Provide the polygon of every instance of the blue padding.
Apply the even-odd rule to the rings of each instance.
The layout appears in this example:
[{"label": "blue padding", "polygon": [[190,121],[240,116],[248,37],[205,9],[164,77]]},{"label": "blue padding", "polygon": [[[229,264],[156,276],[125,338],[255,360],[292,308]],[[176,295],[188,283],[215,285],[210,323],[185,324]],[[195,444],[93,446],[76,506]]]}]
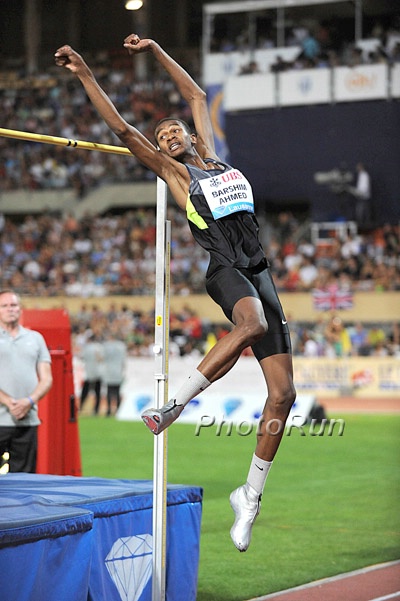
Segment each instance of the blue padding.
[{"label": "blue padding", "polygon": [[[87,601],[89,589],[94,517],[93,512],[75,507],[61,506],[49,502],[43,497],[12,490],[8,487],[0,495],[0,563],[1,567],[0,590],[0,599],[6,601]],[[0,489],[4,480],[0,476]]]},{"label": "blue padding", "polygon": [[[4,492],[8,490],[24,492],[33,495],[42,495],[48,502],[90,509],[98,517],[104,517],[129,511],[139,511],[152,508],[153,500],[153,482],[146,480],[134,480],[94,478],[79,478],[72,476],[62,476],[27,474],[8,474],[0,478],[1,486]],[[169,484],[167,488],[167,505],[202,502],[202,488]]]},{"label": "blue padding", "polygon": [[[152,554],[153,536],[152,529],[153,481],[121,480],[30,474],[8,474],[0,477],[0,486],[3,492],[3,500],[14,496],[15,527],[18,531],[18,519],[23,518],[25,508],[30,507],[30,517],[39,519],[32,527],[45,536],[59,532],[71,525],[71,535],[74,528],[85,527],[84,519],[92,521],[91,544],[86,546],[86,561],[90,561],[90,574],[87,592],[87,601],[152,601]],[[167,485],[167,522],[166,601],[192,601],[196,599],[202,505],[202,488],[190,486]],[[47,601],[45,595],[42,599],[32,594],[32,598],[6,595],[7,601]],[[77,601],[73,595],[68,597],[68,587],[64,587],[66,596],[62,593],[48,601]],[[69,554],[65,558],[64,570],[68,579],[73,577],[69,572]],[[44,543],[42,539],[32,547],[42,554]],[[48,515],[48,523],[40,518],[40,507]],[[3,565],[3,552],[10,552],[5,548],[0,550],[0,565]],[[12,521],[9,521],[9,530],[13,532]],[[0,583],[0,600],[3,592]],[[69,524],[70,516],[73,523]],[[27,513],[25,519],[30,519]]]},{"label": "blue padding", "polygon": [[91,530],[93,526],[93,512],[73,507],[67,507],[54,505],[39,497],[21,492],[8,490],[9,492],[3,491],[0,497],[0,548],[11,544],[15,545],[45,538],[54,538]]}]

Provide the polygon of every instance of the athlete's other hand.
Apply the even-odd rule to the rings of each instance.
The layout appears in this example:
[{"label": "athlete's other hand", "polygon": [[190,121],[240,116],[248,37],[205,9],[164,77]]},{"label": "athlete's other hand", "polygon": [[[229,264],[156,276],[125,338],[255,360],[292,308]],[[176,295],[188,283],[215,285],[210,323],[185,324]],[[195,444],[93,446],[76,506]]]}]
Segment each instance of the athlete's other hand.
[{"label": "athlete's other hand", "polygon": [[68,45],[64,45],[57,50],[55,54],[55,62],[57,66],[65,67],[75,74],[83,67],[87,67],[82,57],[76,52]]},{"label": "athlete's other hand", "polygon": [[148,39],[141,39],[138,35],[133,33],[125,38],[123,46],[127,49],[129,54],[137,54],[149,51],[151,48],[152,40]]}]

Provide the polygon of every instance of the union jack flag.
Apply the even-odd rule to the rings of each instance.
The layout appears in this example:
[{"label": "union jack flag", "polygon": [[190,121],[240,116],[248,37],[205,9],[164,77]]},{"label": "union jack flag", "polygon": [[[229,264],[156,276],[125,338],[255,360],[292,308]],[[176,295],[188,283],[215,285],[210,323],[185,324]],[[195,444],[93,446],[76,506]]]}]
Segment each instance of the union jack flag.
[{"label": "union jack flag", "polygon": [[330,289],[314,289],[312,293],[314,309],[319,311],[342,310],[351,309],[353,306],[353,294],[351,291],[343,290],[336,288]]}]

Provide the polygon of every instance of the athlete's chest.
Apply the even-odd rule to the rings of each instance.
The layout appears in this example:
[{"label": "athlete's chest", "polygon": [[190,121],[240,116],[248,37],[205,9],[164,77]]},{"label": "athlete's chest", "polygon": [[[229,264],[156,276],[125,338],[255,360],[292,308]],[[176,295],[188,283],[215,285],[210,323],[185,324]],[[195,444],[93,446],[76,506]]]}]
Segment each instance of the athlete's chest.
[{"label": "athlete's chest", "polygon": [[254,201],[252,189],[250,184],[246,177],[237,169],[233,168],[229,168],[222,171],[218,169],[202,170],[197,170],[192,173],[192,180],[190,188],[190,194],[193,204],[199,203],[208,209],[215,220],[220,219],[240,211],[244,211],[254,213]]}]

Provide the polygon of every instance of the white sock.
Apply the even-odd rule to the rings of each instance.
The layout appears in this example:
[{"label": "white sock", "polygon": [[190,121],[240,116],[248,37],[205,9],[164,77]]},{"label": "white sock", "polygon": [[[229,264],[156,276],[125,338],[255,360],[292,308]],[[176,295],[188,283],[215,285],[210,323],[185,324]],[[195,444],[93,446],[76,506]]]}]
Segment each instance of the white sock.
[{"label": "white sock", "polygon": [[208,387],[212,383],[201,373],[196,369],[192,372],[173,398],[176,405],[181,405],[185,406],[194,398]]},{"label": "white sock", "polygon": [[257,493],[262,494],[267,476],[272,465],[272,461],[270,462],[261,459],[254,454],[253,455],[248,475],[247,482]]}]

